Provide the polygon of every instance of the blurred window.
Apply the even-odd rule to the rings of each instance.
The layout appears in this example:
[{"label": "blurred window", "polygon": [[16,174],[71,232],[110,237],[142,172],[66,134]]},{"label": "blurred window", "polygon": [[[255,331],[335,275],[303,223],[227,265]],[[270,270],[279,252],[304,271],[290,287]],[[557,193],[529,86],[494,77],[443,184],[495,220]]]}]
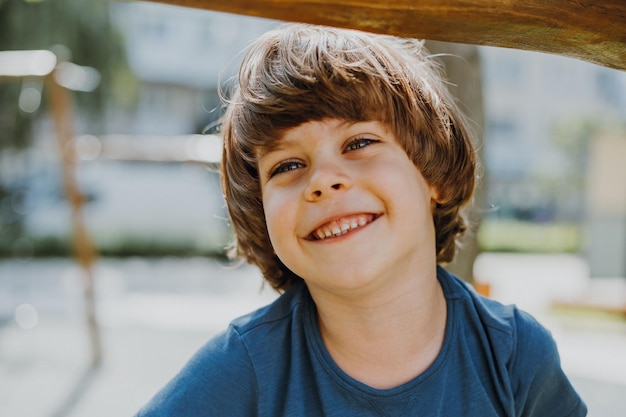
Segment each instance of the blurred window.
[{"label": "blurred window", "polygon": [[606,104],[617,107],[626,103],[623,95],[624,87],[621,86],[617,77],[617,71],[611,70],[599,69],[595,75],[595,87],[598,98]]},{"label": "blurred window", "polygon": [[499,119],[497,118],[488,122],[488,128],[487,133],[490,140],[501,141],[514,141],[517,139],[519,130],[514,120],[505,118]]},{"label": "blurred window", "polygon": [[524,67],[516,58],[509,56],[498,56],[495,61],[489,73],[493,78],[494,83],[499,86],[504,86],[510,88],[519,88],[524,81]]}]

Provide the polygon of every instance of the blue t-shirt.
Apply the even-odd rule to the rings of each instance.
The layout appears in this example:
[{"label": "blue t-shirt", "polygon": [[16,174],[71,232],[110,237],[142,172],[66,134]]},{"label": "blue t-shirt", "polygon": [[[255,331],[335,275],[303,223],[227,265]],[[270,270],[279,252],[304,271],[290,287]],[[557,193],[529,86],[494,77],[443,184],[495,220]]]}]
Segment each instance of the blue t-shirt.
[{"label": "blue t-shirt", "polygon": [[139,412],[138,417],[257,416],[261,417],[298,416],[398,416],[443,417],[538,416],[553,417],[586,416],[586,408],[562,371],[556,346],[550,334],[534,318],[512,306],[506,306],[478,295],[466,283],[438,267],[438,278],[444,290],[448,312],[444,343],[438,356],[428,369],[412,380],[395,388],[383,390],[372,388],[350,377],[336,365],[323,345],[317,323],[316,308],[304,282],[296,284],[270,305],[232,322],[228,329],[211,340],[201,348],[178,375]]}]

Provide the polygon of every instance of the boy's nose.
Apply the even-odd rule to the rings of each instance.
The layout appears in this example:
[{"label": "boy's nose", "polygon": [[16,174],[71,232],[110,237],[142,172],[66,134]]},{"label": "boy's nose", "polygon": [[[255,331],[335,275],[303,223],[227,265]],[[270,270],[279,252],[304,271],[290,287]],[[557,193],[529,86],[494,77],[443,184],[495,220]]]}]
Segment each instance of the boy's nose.
[{"label": "boy's nose", "polygon": [[346,172],[336,165],[329,163],[325,163],[313,168],[304,195],[305,200],[310,201],[316,201],[328,197],[338,191],[346,189],[350,187],[351,183],[350,179]]}]

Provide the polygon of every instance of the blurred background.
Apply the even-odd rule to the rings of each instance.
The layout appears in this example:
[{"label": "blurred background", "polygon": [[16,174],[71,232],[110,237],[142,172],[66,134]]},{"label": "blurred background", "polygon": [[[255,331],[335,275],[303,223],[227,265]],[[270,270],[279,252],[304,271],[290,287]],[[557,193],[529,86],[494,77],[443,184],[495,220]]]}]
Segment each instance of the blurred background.
[{"label": "blurred background", "polygon": [[[220,141],[211,127],[222,112],[217,89],[234,75],[244,46],[279,22],[150,3],[67,0],[0,0],[0,417],[133,415],[185,362],[191,354],[232,319],[276,298],[253,267],[228,265],[223,251],[232,236],[219,186]],[[471,217],[473,225],[460,259],[451,267],[490,297],[527,309],[551,330],[559,346],[564,368],[589,406],[591,417],[626,416],[626,163],[626,73],[567,58],[531,52],[430,42],[426,44],[444,65],[454,91],[472,120],[482,161],[481,183]]]}]

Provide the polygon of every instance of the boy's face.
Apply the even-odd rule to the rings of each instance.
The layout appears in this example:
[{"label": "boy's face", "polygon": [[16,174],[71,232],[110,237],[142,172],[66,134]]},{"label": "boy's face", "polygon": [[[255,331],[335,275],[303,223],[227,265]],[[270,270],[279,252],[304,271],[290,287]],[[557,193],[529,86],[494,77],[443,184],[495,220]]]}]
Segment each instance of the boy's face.
[{"label": "boy's face", "polygon": [[270,239],[277,255],[286,266],[304,279],[311,290],[338,292],[353,294],[357,291],[375,290],[396,280],[410,278],[419,269],[434,267],[436,262],[435,237],[431,207],[436,194],[427,183],[394,136],[383,123],[375,122],[350,122],[334,119],[326,119],[306,123],[286,131],[273,149],[257,151],[263,203]]}]

